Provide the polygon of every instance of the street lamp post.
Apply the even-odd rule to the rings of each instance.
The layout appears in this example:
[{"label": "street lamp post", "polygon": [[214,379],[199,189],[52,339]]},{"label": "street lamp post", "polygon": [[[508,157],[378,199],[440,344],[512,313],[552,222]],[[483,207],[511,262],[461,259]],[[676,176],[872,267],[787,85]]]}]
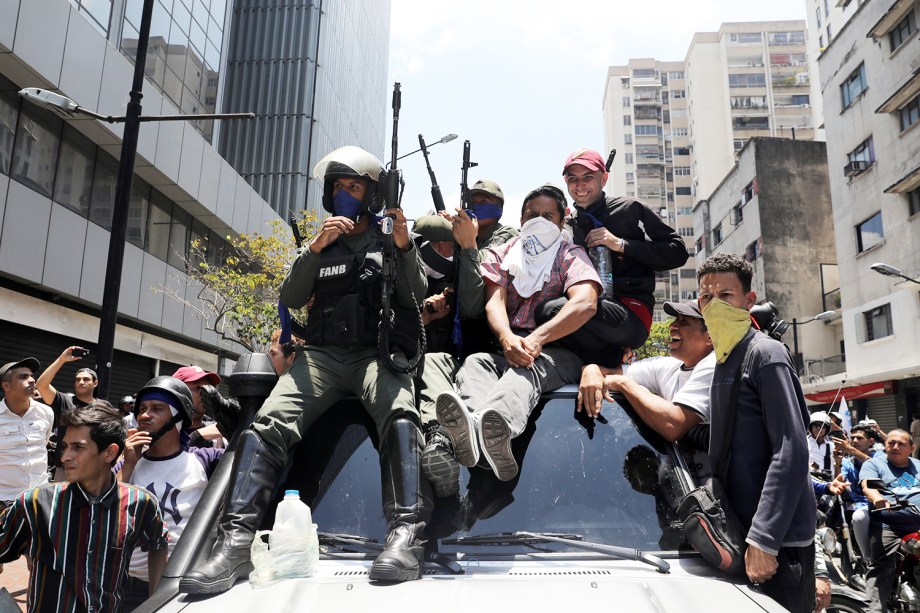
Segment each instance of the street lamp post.
[{"label": "street lamp post", "polygon": [[890,276],[899,277],[914,283],[920,284],[920,279],[911,277],[905,274],[899,269],[893,266],[883,263],[873,263],[870,267],[873,271],[886,276]]},{"label": "street lamp post", "polygon": [[35,88],[26,88],[20,91],[20,95],[34,102],[56,108],[59,112],[84,114],[112,123],[124,123],[121,152],[113,205],[113,212],[101,309],[98,339],[96,351],[98,384],[95,395],[104,399],[108,397],[110,386],[115,334],[128,219],[128,212],[132,188],[140,125],[144,121],[164,121],[198,119],[237,118],[252,118],[255,114],[187,115],[183,116],[177,115],[143,117],[141,101],[154,0],[144,0],[138,38],[133,79],[125,116],[121,117],[103,116],[78,106],[74,101],[63,96]]},{"label": "street lamp post", "polygon": [[826,311],[800,322],[795,318],[792,319],[793,335],[793,353],[795,362],[795,366],[797,375],[801,374],[803,360],[799,353],[798,334],[798,326],[806,324],[814,321],[825,320],[835,315],[835,311]]},{"label": "street lamp post", "polygon": [[438,144],[449,142],[454,140],[458,138],[458,134],[447,134],[440,139],[426,146],[423,143],[422,147],[400,156],[396,159],[399,160],[421,151],[426,150],[426,155],[428,149]]}]

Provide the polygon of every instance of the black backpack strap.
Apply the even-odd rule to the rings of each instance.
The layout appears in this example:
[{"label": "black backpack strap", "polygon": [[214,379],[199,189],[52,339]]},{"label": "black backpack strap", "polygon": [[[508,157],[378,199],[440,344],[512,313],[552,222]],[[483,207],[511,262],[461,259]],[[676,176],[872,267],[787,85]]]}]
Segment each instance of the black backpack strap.
[{"label": "black backpack strap", "polygon": [[755,332],[747,346],[744,358],[736,373],[733,383],[727,417],[727,422],[721,452],[713,467],[713,474],[717,476],[724,481],[726,474],[731,452],[731,444],[740,394],[740,389],[743,376],[747,369],[752,358],[752,350],[754,346],[761,337]]}]

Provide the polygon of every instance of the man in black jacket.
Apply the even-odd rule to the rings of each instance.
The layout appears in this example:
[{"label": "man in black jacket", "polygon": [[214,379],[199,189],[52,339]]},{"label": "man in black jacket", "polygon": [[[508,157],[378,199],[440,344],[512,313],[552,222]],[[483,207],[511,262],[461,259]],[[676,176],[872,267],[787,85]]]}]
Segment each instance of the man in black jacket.
[{"label": "man in black jacket", "polygon": [[[654,305],[655,273],[680,267],[688,260],[689,254],[682,238],[643,202],[630,198],[606,196],[603,190],[608,178],[603,158],[597,151],[582,148],[569,155],[564,164],[563,174],[570,194],[576,205],[574,236],[575,243],[585,248],[595,261],[594,248],[602,247],[609,251],[613,296],[603,296],[594,319],[563,341],[577,348],[587,362],[609,367],[619,366],[624,348],[638,348],[647,340],[651,325]],[[560,308],[564,298],[544,305],[543,316],[548,318]]]}]

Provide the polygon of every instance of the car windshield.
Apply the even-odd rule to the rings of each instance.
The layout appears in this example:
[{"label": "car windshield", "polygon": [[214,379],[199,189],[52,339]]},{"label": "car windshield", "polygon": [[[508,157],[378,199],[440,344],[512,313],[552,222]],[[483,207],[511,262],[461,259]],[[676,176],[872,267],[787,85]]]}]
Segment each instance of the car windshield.
[{"label": "car windshield", "polygon": [[[663,553],[689,549],[681,537],[674,510],[687,486],[676,466],[675,448],[644,426],[626,404],[605,402],[601,420],[591,420],[576,412],[574,392],[544,399],[533,414],[526,430],[511,444],[520,466],[519,476],[508,482],[499,482],[488,469],[476,468],[462,470],[460,500],[437,499],[429,535],[439,540],[439,551],[502,555],[536,551],[577,551],[563,543],[552,541],[535,543],[522,539],[507,539],[503,542],[480,539],[464,543],[462,537],[526,531]],[[386,526],[381,507],[380,474],[373,427],[358,403],[344,403],[315,424],[300,446],[286,487],[298,487],[313,510],[313,519],[321,532],[385,540]],[[362,551],[361,547],[345,546],[349,551]]]}]

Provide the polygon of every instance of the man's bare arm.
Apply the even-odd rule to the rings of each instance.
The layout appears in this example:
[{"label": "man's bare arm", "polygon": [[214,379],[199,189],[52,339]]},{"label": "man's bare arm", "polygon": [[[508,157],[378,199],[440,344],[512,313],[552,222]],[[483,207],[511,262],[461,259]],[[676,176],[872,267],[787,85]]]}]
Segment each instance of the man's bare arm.
[{"label": "man's bare arm", "polygon": [[554,317],[542,324],[527,337],[526,341],[537,349],[537,356],[541,352],[544,345],[564,337],[578,329],[594,316],[597,309],[598,289],[596,283],[589,281],[584,281],[571,285],[566,293],[568,300]]},{"label": "man's bare arm", "polygon": [[152,595],[158,584],[167,562],[167,548],[156,550],[148,551],[149,594]]},{"label": "man's bare arm", "polygon": [[43,402],[49,405],[53,402],[58,392],[51,383],[65,363],[76,361],[80,359],[72,355],[72,351],[81,347],[78,346],[70,346],[51,364],[43,371],[36,381],[35,385],[42,397]]},{"label": "man's bare arm", "polygon": [[702,418],[698,413],[656,395],[626,375],[610,375],[605,378],[605,384],[608,391],[618,391],[623,394],[645,423],[670,442],[675,442],[693,427],[701,422]]},{"label": "man's bare arm", "polygon": [[594,364],[588,364],[583,367],[579,387],[579,391],[576,406],[578,411],[584,410],[589,417],[596,418],[600,413],[606,389],[604,380],[606,375],[622,374],[622,367],[610,368]]}]

